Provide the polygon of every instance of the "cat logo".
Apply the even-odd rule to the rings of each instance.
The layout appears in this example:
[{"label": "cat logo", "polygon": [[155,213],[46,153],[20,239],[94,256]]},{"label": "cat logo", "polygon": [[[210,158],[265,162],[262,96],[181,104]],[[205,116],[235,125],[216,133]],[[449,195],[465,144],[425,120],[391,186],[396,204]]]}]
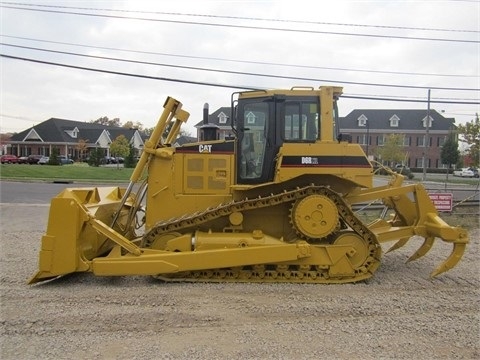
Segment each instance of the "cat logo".
[{"label": "cat logo", "polygon": [[212,145],[205,145],[201,144],[203,145],[199,145],[199,152],[201,153],[208,152],[206,153],[211,153],[212,147]]}]

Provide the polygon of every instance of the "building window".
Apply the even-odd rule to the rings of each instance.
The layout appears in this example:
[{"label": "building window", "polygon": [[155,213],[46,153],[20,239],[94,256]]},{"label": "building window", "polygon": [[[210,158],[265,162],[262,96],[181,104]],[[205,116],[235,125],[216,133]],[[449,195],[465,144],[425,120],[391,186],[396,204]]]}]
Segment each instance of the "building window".
[{"label": "building window", "polygon": [[399,120],[400,120],[398,116],[394,114],[389,120],[390,122],[390,127],[398,127],[399,125]]},{"label": "building window", "polygon": [[447,138],[446,136],[442,137],[441,136],[437,138],[437,145],[438,147],[442,147],[445,143]]},{"label": "building window", "polygon": [[361,127],[366,127],[367,125],[368,118],[363,114],[357,119],[358,121],[358,126]]},{"label": "building window", "polygon": [[411,144],[411,140],[410,142],[411,138],[410,137],[404,136],[403,139],[403,146],[410,146]]},{"label": "building window", "polygon": [[367,145],[367,141],[369,137],[368,138],[366,134],[362,134],[364,135],[359,135],[357,138],[357,140],[358,144],[363,145]]},{"label": "building window", "polygon": [[[427,126],[427,117],[426,117],[422,119],[423,127],[426,128]],[[433,120],[431,116],[429,116],[428,127],[431,128],[432,126],[432,124]]]},{"label": "building window", "polygon": [[218,116],[219,122],[221,124],[226,124],[228,117],[225,113],[221,112]]},{"label": "building window", "polygon": [[[423,168],[423,157],[419,158],[417,158],[416,163],[416,167],[419,168]],[[430,159],[426,159],[426,166],[427,168],[430,167]]]},{"label": "building window", "polygon": [[385,142],[386,136],[384,135],[379,135],[377,138],[377,145],[379,146],[383,146]]},{"label": "building window", "polygon": [[[426,136],[424,135],[422,136],[417,138],[417,146],[425,146],[426,142],[426,140],[425,142]],[[430,141],[430,147],[431,145],[431,139]]]}]

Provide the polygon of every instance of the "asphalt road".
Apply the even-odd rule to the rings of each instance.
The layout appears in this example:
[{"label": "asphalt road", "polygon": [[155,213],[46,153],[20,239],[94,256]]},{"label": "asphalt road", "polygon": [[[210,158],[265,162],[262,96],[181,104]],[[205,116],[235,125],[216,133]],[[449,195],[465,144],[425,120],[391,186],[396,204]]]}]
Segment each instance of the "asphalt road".
[{"label": "asphalt road", "polygon": [[[129,184],[102,184],[102,185],[90,183],[70,183],[70,184],[46,182],[27,182],[3,181],[0,181],[0,203],[40,204],[49,204],[51,198],[60,193],[63,189],[71,187],[113,186],[118,186],[125,187]],[[444,183],[429,181],[422,184],[430,191],[435,191],[452,192],[454,195],[454,200],[458,201],[476,194],[471,200],[479,200],[479,188],[478,184],[448,184],[446,188]],[[383,177],[376,177],[374,180],[374,186],[382,186],[387,184],[387,178]]]},{"label": "asphalt road", "polygon": [[[40,204],[49,204],[51,199],[52,198],[57,195],[66,188],[90,187],[101,186],[112,186],[107,184],[98,185],[85,183],[73,183],[67,184],[63,183],[43,182],[26,182],[4,181],[0,181],[0,203]],[[125,187],[129,184],[116,184],[113,186],[120,186]]]}]

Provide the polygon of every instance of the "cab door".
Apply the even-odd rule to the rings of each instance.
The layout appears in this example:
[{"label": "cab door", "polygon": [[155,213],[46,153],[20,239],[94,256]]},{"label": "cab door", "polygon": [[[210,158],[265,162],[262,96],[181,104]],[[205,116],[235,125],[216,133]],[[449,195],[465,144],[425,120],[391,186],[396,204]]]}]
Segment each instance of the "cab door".
[{"label": "cab door", "polygon": [[275,108],[272,96],[254,99],[245,99],[238,102],[236,115],[237,119],[236,123],[237,127],[237,184],[259,184],[272,181],[274,173],[274,160],[276,155],[275,146]]}]

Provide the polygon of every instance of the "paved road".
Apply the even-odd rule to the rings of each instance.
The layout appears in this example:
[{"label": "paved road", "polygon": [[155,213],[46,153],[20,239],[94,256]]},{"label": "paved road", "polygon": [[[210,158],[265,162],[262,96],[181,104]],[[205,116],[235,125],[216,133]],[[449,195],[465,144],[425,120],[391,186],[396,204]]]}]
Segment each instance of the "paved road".
[{"label": "paved road", "polygon": [[[4,181],[0,181],[0,203],[7,203],[38,204],[49,204],[52,197],[54,197],[66,188],[72,187],[76,188],[81,187],[104,186],[112,186],[112,184],[93,185],[95,184],[81,183],[73,183],[69,184],[46,182],[24,182]],[[118,186],[126,187],[128,184],[114,184],[113,186]]]},{"label": "paved road", "polygon": [[[64,189],[70,187],[112,186],[118,186],[125,187],[129,184],[103,184],[75,183],[67,184],[47,182],[24,182],[6,181],[2,180],[0,183],[0,203],[44,204],[49,204],[51,198],[57,195]],[[471,200],[479,200],[479,189],[478,185],[470,184],[448,184],[445,189],[445,184],[431,181],[423,183],[429,191],[435,191],[452,192],[454,195],[454,200],[458,201],[475,194],[477,195]],[[382,186],[387,184],[389,178],[383,177],[375,177],[374,182],[374,186]]]}]

